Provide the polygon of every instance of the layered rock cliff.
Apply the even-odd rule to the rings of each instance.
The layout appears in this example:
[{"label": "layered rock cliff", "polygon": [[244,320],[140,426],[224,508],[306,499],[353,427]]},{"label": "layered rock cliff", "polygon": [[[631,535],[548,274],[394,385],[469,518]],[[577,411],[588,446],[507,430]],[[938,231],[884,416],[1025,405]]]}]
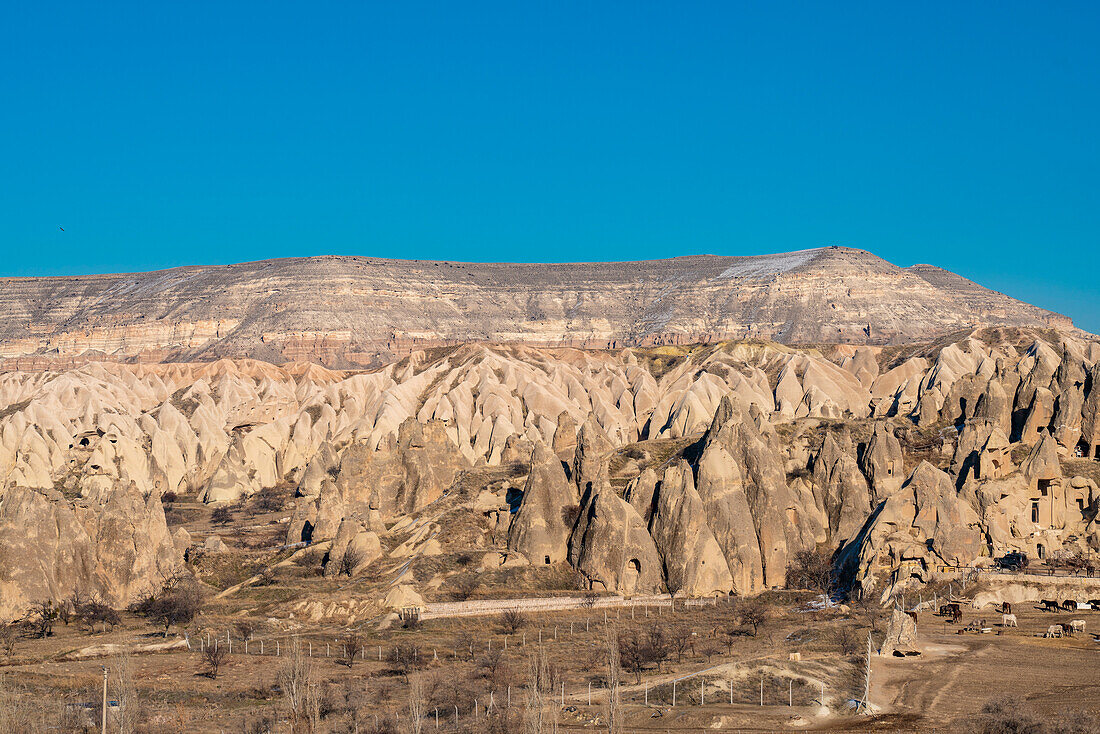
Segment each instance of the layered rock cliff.
[{"label": "layered rock cliff", "polygon": [[475,341],[592,348],[702,343],[736,339],[759,339],[791,344],[824,343],[883,344],[907,343],[980,326],[1039,326],[1072,329],[1070,319],[983,288],[947,271],[923,264],[901,269],[865,251],[834,247],[766,256],[734,257],[705,255],[632,263],[488,264],[325,257],[274,260],[225,266],[197,266],[147,273],[48,278],[0,279],[0,354],[9,368],[28,369],[76,365],[97,360],[161,362],[249,357],[273,362],[308,361],[335,367],[378,366],[420,349]]}]

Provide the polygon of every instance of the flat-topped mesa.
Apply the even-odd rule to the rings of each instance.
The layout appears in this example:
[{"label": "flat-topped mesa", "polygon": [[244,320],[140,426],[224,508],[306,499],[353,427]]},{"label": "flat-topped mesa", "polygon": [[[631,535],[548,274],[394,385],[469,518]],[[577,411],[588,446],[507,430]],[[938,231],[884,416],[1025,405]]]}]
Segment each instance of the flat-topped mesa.
[{"label": "flat-topped mesa", "polygon": [[0,279],[0,357],[8,368],[39,369],[58,362],[70,367],[85,361],[197,361],[250,357],[273,362],[312,361],[335,367],[373,366],[402,357],[416,349],[472,342],[611,348],[758,339],[789,343],[897,344],[919,341],[977,326],[1031,326],[1073,329],[1068,318],[991,291],[952,273],[925,264],[902,269],[860,249],[828,247],[781,254],[744,257],[705,255],[626,263],[523,264],[434,262],[334,256],[272,260],[225,266],[192,266],[148,273]]}]

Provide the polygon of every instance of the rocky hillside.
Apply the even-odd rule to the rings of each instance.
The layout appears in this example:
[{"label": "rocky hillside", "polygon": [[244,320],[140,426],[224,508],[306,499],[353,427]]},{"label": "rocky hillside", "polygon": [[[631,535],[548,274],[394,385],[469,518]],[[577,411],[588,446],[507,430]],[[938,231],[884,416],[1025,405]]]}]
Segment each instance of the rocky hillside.
[{"label": "rocky hillside", "polygon": [[380,366],[420,349],[470,342],[523,343],[534,346],[597,348],[685,344],[750,339],[792,344],[895,344],[917,342],[970,328],[1001,325],[1073,328],[1070,319],[990,291],[947,271],[924,264],[902,269],[864,251],[832,247],[775,255],[750,257],[698,256],[630,263],[542,264],[483,264],[334,257],[275,260],[216,267],[187,267],[148,273],[49,278],[8,278],[0,281],[0,356],[9,368],[30,369],[100,360],[157,362],[211,361],[218,358],[254,358],[272,362],[309,361],[337,368]]},{"label": "rocky hillside", "polygon": [[[784,584],[786,570],[799,551],[825,548],[836,554],[851,583],[868,590],[930,580],[941,566],[978,566],[1011,549],[1043,554],[1100,547],[1095,461],[1100,445],[1100,343],[1048,331],[1008,329],[900,348],[841,345],[809,350],[761,342],[608,351],[472,345],[412,354],[373,372],[344,372],[302,363],[279,366],[248,360],[156,365],[88,364],[68,370],[6,372],[0,380],[0,617],[14,617],[36,601],[84,592],[124,605],[178,567],[193,541],[184,533],[169,534],[160,500],[166,494],[246,509],[247,499],[277,489],[295,494],[284,542],[323,544],[332,564],[354,550],[355,574],[388,552],[411,574],[415,558],[481,551],[505,564],[569,568],[593,588],[629,592],[676,589],[687,595],[756,591]],[[462,529],[449,528],[441,517],[452,510]]]}]

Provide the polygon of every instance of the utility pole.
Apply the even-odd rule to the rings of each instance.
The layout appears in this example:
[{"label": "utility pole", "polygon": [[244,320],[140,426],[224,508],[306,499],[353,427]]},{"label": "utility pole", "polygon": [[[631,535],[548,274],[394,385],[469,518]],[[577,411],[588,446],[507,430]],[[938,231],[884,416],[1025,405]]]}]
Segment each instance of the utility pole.
[{"label": "utility pole", "polygon": [[108,671],[106,666],[101,666],[103,671],[102,711],[101,722],[101,734],[106,734],[107,730],[107,693]]}]

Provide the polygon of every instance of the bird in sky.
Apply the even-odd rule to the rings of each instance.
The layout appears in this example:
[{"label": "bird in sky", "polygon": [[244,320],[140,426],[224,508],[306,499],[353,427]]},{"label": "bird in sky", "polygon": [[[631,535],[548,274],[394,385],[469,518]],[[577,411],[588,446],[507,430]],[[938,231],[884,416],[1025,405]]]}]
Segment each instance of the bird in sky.
[{"label": "bird in sky", "polygon": [[59,226],[59,228],[61,231],[65,231],[64,228]]}]

